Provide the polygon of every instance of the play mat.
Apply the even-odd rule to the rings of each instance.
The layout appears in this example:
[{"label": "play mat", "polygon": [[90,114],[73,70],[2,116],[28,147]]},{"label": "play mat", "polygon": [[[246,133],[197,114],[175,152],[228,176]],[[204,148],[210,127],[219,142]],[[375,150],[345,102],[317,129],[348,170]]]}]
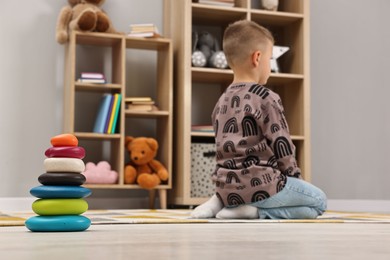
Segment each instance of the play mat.
[{"label": "play mat", "polygon": [[[243,220],[239,219],[231,220],[207,219],[190,219],[190,210],[144,210],[138,209],[136,210],[90,210],[83,214],[85,216],[91,219],[92,225],[113,224],[168,224],[191,223],[390,223],[390,214],[365,213],[355,212],[340,212],[328,211],[322,216],[313,220],[300,219],[294,220]],[[30,212],[0,212],[0,226],[23,226],[26,219],[37,214]]]}]

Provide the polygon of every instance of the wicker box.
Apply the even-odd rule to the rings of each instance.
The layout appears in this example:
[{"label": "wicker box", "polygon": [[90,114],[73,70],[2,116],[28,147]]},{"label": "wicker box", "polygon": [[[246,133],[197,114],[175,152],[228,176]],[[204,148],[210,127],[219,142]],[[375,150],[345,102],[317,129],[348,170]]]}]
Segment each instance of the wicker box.
[{"label": "wicker box", "polygon": [[211,179],[211,176],[215,169],[216,162],[215,158],[216,154],[215,149],[215,143],[191,143],[191,185],[190,196],[198,198],[210,197],[214,194],[215,190],[215,186]]}]

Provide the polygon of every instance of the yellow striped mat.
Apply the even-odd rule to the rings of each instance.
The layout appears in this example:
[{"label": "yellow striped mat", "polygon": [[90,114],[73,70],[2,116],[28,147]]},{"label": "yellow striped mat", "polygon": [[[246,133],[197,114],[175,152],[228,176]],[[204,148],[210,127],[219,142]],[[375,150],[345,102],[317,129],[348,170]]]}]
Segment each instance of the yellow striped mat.
[{"label": "yellow striped mat", "polygon": [[[136,209],[132,210],[90,210],[83,214],[85,216],[91,219],[92,225],[107,224],[165,224],[188,223],[390,223],[390,214],[383,214],[363,212],[350,212],[328,211],[322,216],[313,220],[304,219],[284,220],[260,220],[258,219],[254,220],[234,219],[230,220],[208,219],[190,219],[190,210],[159,210]],[[36,215],[32,212],[0,212],[0,226],[23,226],[26,219]]]}]

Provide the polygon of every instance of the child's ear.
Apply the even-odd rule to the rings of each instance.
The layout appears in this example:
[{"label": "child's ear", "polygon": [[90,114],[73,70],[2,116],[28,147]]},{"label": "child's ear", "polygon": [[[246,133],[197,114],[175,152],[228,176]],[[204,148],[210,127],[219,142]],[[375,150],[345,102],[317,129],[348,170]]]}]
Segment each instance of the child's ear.
[{"label": "child's ear", "polygon": [[254,67],[258,67],[259,66],[262,54],[259,50],[257,51],[255,51],[252,55],[252,63]]}]

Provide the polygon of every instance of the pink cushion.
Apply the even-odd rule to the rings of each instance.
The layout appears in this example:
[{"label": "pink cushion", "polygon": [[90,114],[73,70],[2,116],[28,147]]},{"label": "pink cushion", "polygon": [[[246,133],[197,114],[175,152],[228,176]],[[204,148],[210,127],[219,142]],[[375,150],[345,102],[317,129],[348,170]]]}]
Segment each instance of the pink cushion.
[{"label": "pink cushion", "polygon": [[109,163],[105,161],[101,161],[96,165],[92,162],[88,162],[86,165],[85,171],[81,174],[85,174],[86,180],[85,184],[112,184],[117,183],[118,179],[118,173],[115,171],[111,170],[111,167]]}]

